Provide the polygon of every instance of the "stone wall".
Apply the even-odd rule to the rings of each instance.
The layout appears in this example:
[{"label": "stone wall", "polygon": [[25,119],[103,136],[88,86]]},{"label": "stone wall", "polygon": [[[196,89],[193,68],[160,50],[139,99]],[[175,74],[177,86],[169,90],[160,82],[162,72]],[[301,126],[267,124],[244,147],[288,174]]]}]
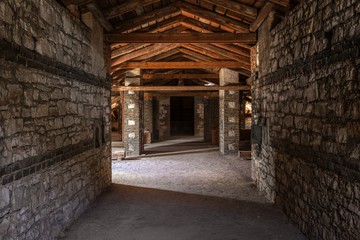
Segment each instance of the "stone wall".
[{"label": "stone wall", "polygon": [[355,0],[339,1],[322,1],[310,0],[301,2],[279,25],[272,29],[273,14],[259,30],[259,78],[254,81],[253,100],[253,170],[252,175],[258,186],[271,199],[281,206],[289,217],[298,224],[303,232],[311,239],[358,239],[360,235],[360,144],[360,93],[359,89],[360,77],[360,2]]},{"label": "stone wall", "polygon": [[148,131],[150,134],[152,140],[153,130],[153,123],[154,119],[153,118],[158,116],[154,116],[153,111],[153,100],[152,98],[148,98],[144,100],[144,131]]},{"label": "stone wall", "polygon": [[[215,98],[210,98],[205,100],[204,105],[204,140],[207,141],[215,143],[216,141],[218,144],[219,136],[219,98],[217,97]],[[215,137],[217,139],[212,139]],[[216,136],[213,135],[218,135]]]},{"label": "stone wall", "polygon": [[[110,141],[110,85],[103,71],[94,71],[95,63],[99,69],[105,69],[105,61],[101,61],[103,66],[98,66],[99,62],[92,61],[94,44],[91,30],[72,16],[54,0],[35,1],[31,0],[14,1],[6,0],[0,2],[0,177],[0,239],[53,239],[72,223],[111,182]],[[102,54],[97,52],[97,58]]]},{"label": "stone wall", "polygon": [[169,139],[170,135],[170,97],[157,97],[158,101],[158,107],[159,111],[157,119],[156,118],[157,123],[157,127],[159,134],[159,140],[161,141]]},{"label": "stone wall", "polygon": [[204,137],[204,98],[202,97],[194,97],[194,136],[203,137]]}]

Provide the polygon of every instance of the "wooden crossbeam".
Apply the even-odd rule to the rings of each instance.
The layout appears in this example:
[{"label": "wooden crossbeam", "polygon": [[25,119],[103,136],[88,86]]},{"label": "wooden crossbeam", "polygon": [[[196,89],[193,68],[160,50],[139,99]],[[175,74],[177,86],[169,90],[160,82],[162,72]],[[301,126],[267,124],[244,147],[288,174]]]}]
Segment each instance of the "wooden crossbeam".
[{"label": "wooden crossbeam", "polygon": [[203,92],[190,91],[192,92],[174,92],[168,93],[164,92],[148,93],[144,93],[144,98],[147,99],[154,97],[192,97],[201,96],[211,98],[219,97],[219,93],[217,92],[207,92],[201,91]]},{"label": "wooden crossbeam", "polygon": [[217,74],[143,74],[142,76],[144,80],[163,79],[219,79],[219,75]]},{"label": "wooden crossbeam", "polygon": [[239,68],[239,69],[243,68],[243,64],[236,61],[220,61],[216,62],[126,62],[116,66],[120,69],[132,68],[151,69],[190,69],[207,68],[211,69],[212,68],[228,68],[235,69]]},{"label": "wooden crossbeam", "polygon": [[235,85],[231,85],[229,86],[126,86],[114,87],[113,86],[112,91],[144,91],[148,92],[155,91],[214,91],[225,90],[242,91],[246,91],[251,90],[251,86],[245,85],[239,86]]},{"label": "wooden crossbeam", "polygon": [[107,19],[111,19],[121,15],[125,13],[130,12],[135,10],[139,7],[142,7],[147,6],[160,1],[161,0],[126,0],[128,1],[124,2],[121,4],[111,8],[104,13],[104,14]]},{"label": "wooden crossbeam", "polygon": [[121,33],[117,34],[106,34],[106,40],[111,43],[235,43],[256,44],[257,40],[257,35],[254,33],[159,33],[155,34],[151,33]]},{"label": "wooden crossbeam", "polygon": [[234,12],[242,16],[244,16],[252,19],[256,19],[257,15],[257,9],[241,3],[235,1],[229,0],[201,0],[212,4],[226,9],[226,10]]}]

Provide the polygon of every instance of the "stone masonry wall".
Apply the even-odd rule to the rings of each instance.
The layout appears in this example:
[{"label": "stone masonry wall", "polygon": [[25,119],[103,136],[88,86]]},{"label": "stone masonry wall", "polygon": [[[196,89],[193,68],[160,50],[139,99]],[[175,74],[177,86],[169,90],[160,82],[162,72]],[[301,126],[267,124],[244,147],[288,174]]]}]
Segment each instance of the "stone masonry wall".
[{"label": "stone masonry wall", "polygon": [[69,14],[67,10],[52,0],[26,0],[16,1],[6,0],[0,2],[0,216],[0,239],[54,239],[79,216],[100,193],[111,183],[110,140],[110,85],[103,72],[95,72],[92,52],[93,46],[91,30]]},{"label": "stone masonry wall", "polygon": [[157,122],[159,133],[159,140],[161,141],[169,139],[170,135],[170,97],[158,97],[159,111]]},{"label": "stone masonry wall", "polygon": [[148,131],[152,137],[153,134],[153,122],[154,118],[153,109],[153,99],[151,98],[144,100],[144,131]]},{"label": "stone masonry wall", "polygon": [[359,87],[360,81],[360,2],[355,0],[333,1],[328,0],[324,1],[308,0],[301,3],[279,24],[271,30],[271,16],[259,31],[259,78],[255,80],[253,94],[253,177],[259,188],[265,192],[267,196],[281,206],[289,217],[298,224],[303,232],[311,239],[359,239],[360,231],[360,95]]},{"label": "stone masonry wall", "polygon": [[202,97],[194,97],[194,117],[194,135],[200,137],[204,137],[204,98]]}]

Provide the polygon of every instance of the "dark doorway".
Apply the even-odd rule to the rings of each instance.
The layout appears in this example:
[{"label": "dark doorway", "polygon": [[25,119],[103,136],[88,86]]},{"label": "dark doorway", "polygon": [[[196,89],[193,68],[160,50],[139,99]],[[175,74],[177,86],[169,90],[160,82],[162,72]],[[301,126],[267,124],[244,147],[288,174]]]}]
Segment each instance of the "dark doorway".
[{"label": "dark doorway", "polygon": [[171,97],[170,102],[170,107],[171,111],[170,118],[171,124],[170,122],[171,130],[171,136],[188,135],[194,136],[194,98],[192,97]]}]

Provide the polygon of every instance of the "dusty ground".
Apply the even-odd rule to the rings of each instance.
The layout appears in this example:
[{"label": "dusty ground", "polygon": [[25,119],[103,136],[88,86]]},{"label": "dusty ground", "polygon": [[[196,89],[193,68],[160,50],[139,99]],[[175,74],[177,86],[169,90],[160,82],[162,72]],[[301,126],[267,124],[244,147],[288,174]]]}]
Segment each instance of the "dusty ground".
[{"label": "dusty ground", "polygon": [[[249,177],[250,169],[250,162],[228,157],[222,157],[214,147],[200,142],[193,142],[194,139],[181,139],[146,146],[147,156],[134,160],[119,160],[113,162],[113,184],[109,191],[103,194],[93,206],[66,233],[65,239],[92,240],[90,239],[159,240],[166,239],[197,240],[274,239],[306,239],[286,218],[282,212],[266,201],[266,199],[258,194]],[[189,148],[196,153],[188,153]],[[177,155],[173,155],[172,151],[177,151]]]}]

